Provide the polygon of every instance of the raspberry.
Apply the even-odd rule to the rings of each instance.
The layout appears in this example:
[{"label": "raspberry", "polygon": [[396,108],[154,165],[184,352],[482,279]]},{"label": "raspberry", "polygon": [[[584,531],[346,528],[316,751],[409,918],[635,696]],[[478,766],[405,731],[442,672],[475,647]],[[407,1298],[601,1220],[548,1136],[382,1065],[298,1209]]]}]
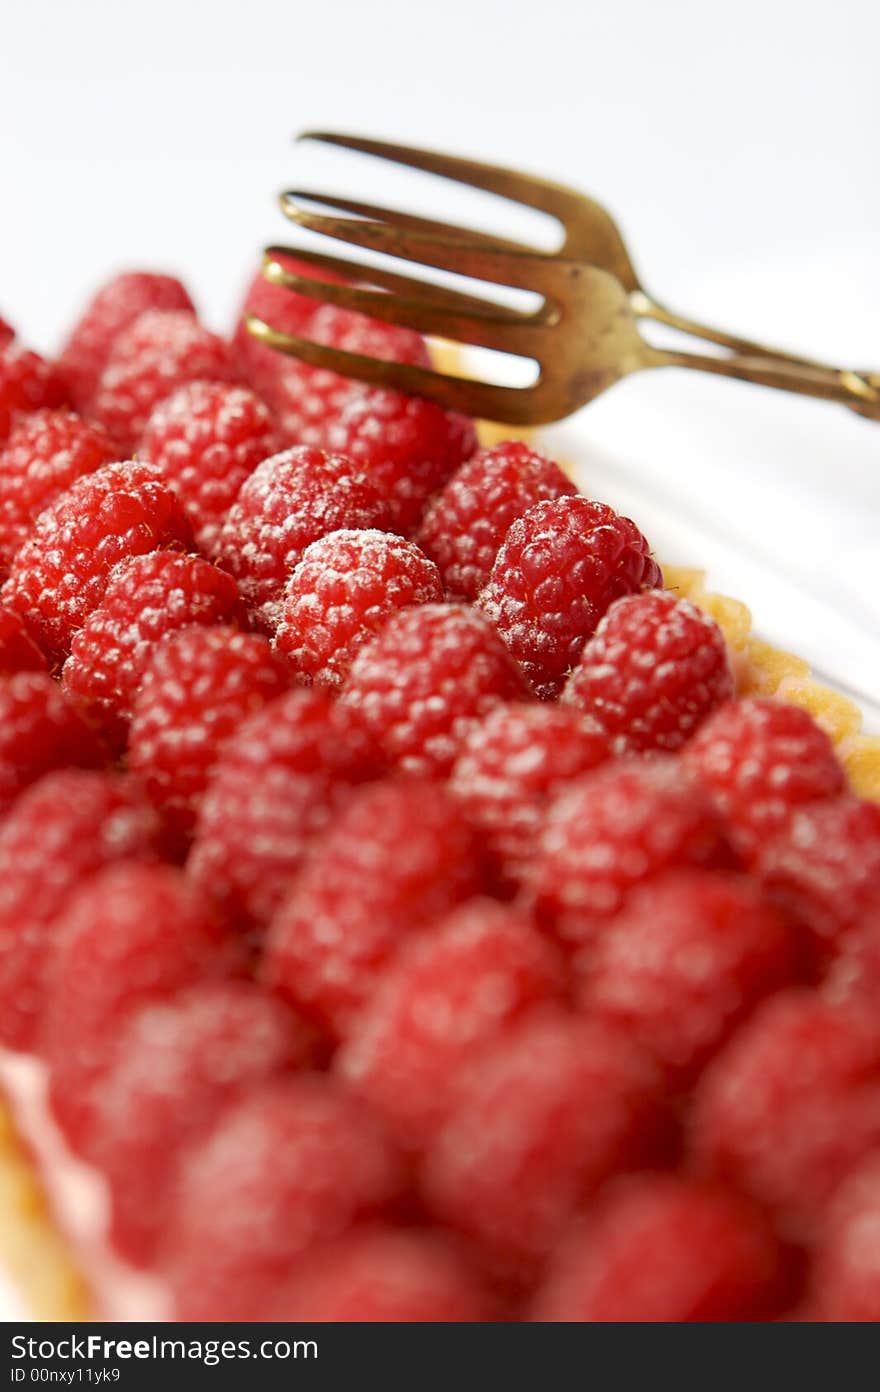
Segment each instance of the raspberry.
[{"label": "raspberry", "polygon": [[473,601],[489,579],[495,558],[511,524],[536,503],[576,493],[576,488],[557,465],[520,441],[510,440],[480,451],[461,466],[429,505],[416,536],[419,545],[439,566],[449,598]]},{"label": "raspberry", "polygon": [[21,672],[14,675],[0,677],[0,814],[6,811],[23,789],[46,773],[68,765],[83,768],[99,767],[106,761],[106,754],[98,739],[52,678],[44,672]]},{"label": "raspberry", "polygon": [[139,463],[109,464],[78,480],[40,515],[30,537],[17,554],[2,593],[5,604],[20,614],[37,640],[53,658],[67,655],[73,635],[102,600],[111,569],[122,559],[166,547],[185,549],[192,543],[189,526],[177,500],[148,466]]},{"label": "raspberry", "polygon": [[93,610],[73,640],[70,655],[63,668],[63,681],[67,690],[84,704],[110,740],[123,746],[132,704],[155,645],[167,634],[188,627],[218,623],[246,625],[246,613],[234,579],[199,557],[166,551],[157,551],[123,560],[112,570],[99,607]]},{"label": "raspberry", "polygon": [[373,1118],[329,1080],[318,1075],[264,1085],[229,1110],[204,1142],[190,1153],[183,1165],[174,1216],[167,1226],[163,1267],[176,1294],[178,1320],[262,1320],[280,1280],[289,1275],[293,1263],[315,1242],[341,1236],[355,1219],[382,1208],[398,1191],[402,1180],[397,1161]]},{"label": "raspberry", "polygon": [[750,698],[727,703],[707,722],[686,748],[683,758],[705,785],[728,825],[732,843],[746,861],[752,860],[767,838],[783,829],[794,811],[803,804],[831,796],[842,790],[845,780],[830,739],[806,711],[783,702],[762,698]]},{"label": "raspberry", "polygon": [[287,654],[296,673],[305,680],[329,687],[341,687],[348,674],[355,655],[398,609],[443,599],[443,589],[439,571],[418,547],[398,536],[375,530],[339,530],[310,544],[286,586],[276,640],[279,650]]},{"label": "raspberry", "polygon": [[109,437],[99,426],[90,425],[71,412],[46,410],[24,416],[13,429],[0,458],[0,566],[6,569],[15,553],[31,533],[36,517],[78,478],[116,459],[116,451]]},{"label": "raspberry", "polygon": [[345,453],[368,477],[389,506],[394,529],[407,534],[416,527],[428,499],[476,449],[476,437],[470,420],[444,411],[433,402],[377,387],[365,387],[349,397],[336,417],[331,417],[319,442],[327,448]]},{"label": "raspberry", "polygon": [[696,1161],[705,1170],[727,1180],[774,1212],[784,1230],[795,1240],[811,1239],[820,1230],[831,1194],[871,1149],[880,1145],[880,1041],[874,1024],[855,1013],[847,1013],[808,991],[788,991],[767,1000],[737,1032],[701,1078],[695,1094],[693,1121],[693,1150]]},{"label": "raspberry", "polygon": [[590,947],[634,887],[673,867],[723,862],[726,849],[720,826],[702,790],[685,774],[675,760],[656,758],[649,762],[616,761],[579,780],[550,804],[534,869],[534,882],[539,912],[562,940],[582,949]]},{"label": "raspberry", "polygon": [[[289,358],[258,342],[248,331],[245,320],[247,314],[253,314],[281,332],[296,336],[309,336],[309,326],[318,308],[318,302],[297,292],[267,281],[260,268],[255,274],[247,289],[232,341],[233,354],[239,373],[260,395],[268,399],[273,392],[278,390],[289,372],[296,383],[300,380],[296,369],[307,366],[295,359]],[[287,270],[309,276],[314,274],[313,268],[291,256],[275,253],[276,258]],[[332,283],[341,280],[330,271],[322,271],[320,278]]]},{"label": "raspberry", "polygon": [[66,394],[56,369],[42,357],[13,343],[4,347],[0,345],[0,446],[6,441],[18,416],[42,409],[63,406],[66,401]]},{"label": "raspberry", "polygon": [[45,671],[47,666],[45,657],[28,633],[27,629],[22,619],[12,611],[0,604],[0,673],[12,673],[20,671]]},{"label": "raspberry", "polygon": [[585,646],[563,692],[563,699],[595,717],[612,739],[616,753],[634,753],[658,750],[672,751],[684,744],[712,711],[735,692],[724,635],[714,620],[689,602],[660,590],[626,596],[614,602]]},{"label": "raspberry", "polygon": [[272,651],[266,638],[225,627],[191,628],[169,635],[158,645],[144,671],[133,704],[129,740],[129,763],[133,771],[142,777],[150,797],[162,813],[171,835],[184,843],[194,828],[198,808],[222,745],[247,716],[255,712],[286,688],[289,679],[284,665]]},{"label": "raspberry", "polygon": [[633,522],[600,503],[576,495],[537,503],[511,525],[499,550],[488,581],[476,602],[494,623],[540,698],[554,698],[609,605],[618,597],[660,585],[662,576],[649,551],[647,542]]},{"label": "raspberry", "polygon": [[779,1308],[784,1264],[779,1246],[762,1215],[738,1196],[722,1188],[660,1174],[628,1177],[615,1182],[593,1213],[579,1225],[554,1256],[535,1302],[532,1318],[547,1322],[697,1322],[742,1321],[769,1317]]},{"label": "raspberry", "polygon": [[270,927],[263,973],[271,986],[338,1034],[345,1034],[354,1015],[372,993],[376,979],[395,948],[407,936],[481,889],[482,865],[473,836],[450,799],[437,786],[414,781],[379,783],[357,791],[316,845]]},{"label": "raspberry", "polygon": [[43,999],[45,963],[56,916],[64,909],[73,891],[100,867],[126,857],[152,858],[157,852],[160,831],[156,816],[132,780],[115,774],[75,770],[50,773],[23,793],[0,826],[0,1042],[17,1049],[33,1048]]},{"label": "raspberry", "polygon": [[15,332],[8,322],[0,315],[0,350],[11,344],[15,337]]},{"label": "raspberry", "polygon": [[524,881],[533,858],[548,803],[568,781],[602,763],[610,754],[606,737],[588,716],[553,705],[501,704],[472,727],[452,771],[449,786],[470,821],[480,830],[493,854],[503,882],[508,885]]},{"label": "raspberry", "polygon": [[494,1046],[483,1051],[462,1080],[458,1101],[424,1157],[425,1200],[436,1216],[478,1243],[500,1275],[529,1280],[563,1233],[575,1208],[622,1165],[643,1157],[655,1135],[657,1077],[649,1061],[622,1036],[601,1023],[541,1010],[509,1029]]},{"label": "raspberry", "polygon": [[474,1275],[455,1248],[438,1234],[375,1225],[352,1230],[349,1234],[310,1251],[307,1265],[274,1295],[268,1311],[262,1312],[262,1319],[302,1322],[387,1322],[483,1322],[493,1318],[492,1304]]},{"label": "raspberry", "polygon": [[92,1093],[100,1084],[123,1018],[136,1006],[198,982],[205,977],[226,975],[238,963],[230,944],[208,903],[175,867],[131,862],[106,866],[79,887],[55,921],[47,968],[43,1026],[43,1046],[50,1073],[50,1100],[55,1114],[73,1147],[89,1154],[93,1131]]},{"label": "raspberry", "polygon": [[102,372],[120,334],[146,310],[188,310],[195,314],[194,305],[182,284],[172,277],[148,272],[126,272],[115,276],[96,293],[68,338],[57,365],[77,410],[89,413]]},{"label": "raspberry", "polygon": [[221,904],[225,913],[244,928],[265,927],[276,912],[312,838],[328,823],[353,786],[368,780],[379,772],[377,753],[346,715],[345,711],[325,693],[295,690],[277,698],[243,723],[224,747],[213,772],[201,809],[195,839],[187,864],[188,874]]},{"label": "raspberry", "polygon": [[309,544],[326,534],[344,528],[384,528],[390,521],[387,509],[370,483],[342,456],[300,446],[263,461],[244,484],[217,538],[216,559],[236,577],[248,603],[260,612],[267,626],[274,629],[279,621],[283,589]]},{"label": "raspberry", "polygon": [[418,1151],[426,1144],[453,1103],[463,1067],[487,1043],[493,1042],[534,1002],[560,995],[564,976],[560,961],[523,914],[492,901],[477,899],[466,903],[413,939],[405,941],[381,978],[334,1063],[337,1071],[387,1123],[402,1146]]},{"label": "raspberry", "polygon": [[880,1221],[880,1153],[876,1152],[843,1183],[835,1196],[829,1212],[823,1241],[814,1259],[813,1294],[821,1319],[834,1322],[880,1322],[880,1243],[876,1240]]},{"label": "raspberry", "polygon": [[140,442],[138,456],[155,465],[187,510],[199,548],[212,555],[221,526],[243,483],[261,462],[274,454],[280,445],[273,420],[265,403],[249,389],[220,382],[195,381],[180,388],[162,402],[151,415]]},{"label": "raspberry", "polygon": [[182,385],[198,380],[226,382],[233,380],[234,376],[230,350],[224,340],[201,325],[189,310],[170,311],[147,310],[118,335],[96,389],[92,411],[124,451],[131,452],[138,446],[148,420],[155,408]]},{"label": "raspberry", "polygon": [[595,946],[582,995],[584,1008],[616,1025],[654,1057],[676,1083],[689,1082],[760,998],[792,980],[797,966],[794,940],[786,925],[762,901],[757,888],[745,878],[693,869],[673,872],[634,892],[622,912],[610,922]]},{"label": "raspberry", "polygon": [[352,667],[344,698],[385,752],[389,760],[411,774],[442,777],[448,774],[473,723],[500,701],[514,699],[524,694],[518,670],[489,622],[470,607],[445,604],[428,604],[394,614],[375,638],[360,651]]},{"label": "raspberry", "polygon": [[112,1196],[112,1239],[127,1259],[143,1264],[152,1257],[168,1214],[176,1168],[183,1150],[211,1125],[226,1105],[283,1069],[301,1066],[310,1059],[312,1037],[294,1014],[247,982],[228,981],[193,986],[165,1000],[145,1004],[121,1020],[111,1054],[92,1096],[93,1119],[89,1143],[90,1159],[108,1181]]}]

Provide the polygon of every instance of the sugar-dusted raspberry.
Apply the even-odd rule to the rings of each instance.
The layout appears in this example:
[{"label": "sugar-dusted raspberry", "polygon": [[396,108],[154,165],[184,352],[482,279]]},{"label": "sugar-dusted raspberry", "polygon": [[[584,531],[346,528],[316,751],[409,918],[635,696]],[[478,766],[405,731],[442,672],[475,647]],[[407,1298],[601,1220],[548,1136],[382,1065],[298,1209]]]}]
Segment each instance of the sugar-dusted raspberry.
[{"label": "sugar-dusted raspberry", "polygon": [[21,615],[34,636],[52,657],[65,656],[72,639],[91,611],[101,602],[111,569],[124,558],[167,547],[189,549],[192,531],[177,499],[146,464],[116,462],[79,479],[40,515],[31,535],[17,554],[1,596],[5,604]]},{"label": "sugar-dusted raspberry", "polygon": [[511,1027],[476,1059],[461,1082],[458,1100],[424,1157],[423,1191],[428,1207],[441,1221],[463,1232],[485,1250],[491,1264],[511,1277],[529,1280],[562,1235],[575,1208],[622,1165],[646,1158],[656,1137],[658,1079],[652,1064],[622,1035],[599,1022],[579,1018],[545,1007]]},{"label": "sugar-dusted raspberry", "polygon": [[688,601],[661,590],[621,597],[613,603],[584,647],[561,697],[593,716],[608,733],[618,754],[679,749],[720,704],[733,696],[734,686],[724,635],[713,619]]},{"label": "sugar-dusted raspberry", "polygon": [[191,628],[169,635],[157,646],[143,671],[141,682],[133,701],[129,740],[129,767],[139,775],[172,834],[184,842],[194,829],[198,808],[222,746],[243,720],[285,690],[289,683],[288,671],[265,638],[224,626]]},{"label": "sugar-dusted raspberry", "polygon": [[571,780],[603,762],[610,754],[607,738],[590,717],[552,704],[505,703],[497,706],[472,727],[452,771],[449,786],[468,818],[485,837],[503,881],[507,886],[524,880],[533,857],[548,803]]},{"label": "sugar-dusted raspberry", "polygon": [[40,409],[61,407],[67,400],[65,389],[55,368],[38,354],[12,343],[4,347],[0,345],[0,446],[6,441],[18,417]]},{"label": "sugar-dusted raspberry", "polygon": [[487,582],[498,551],[511,524],[536,503],[576,493],[576,487],[557,465],[521,441],[509,440],[478,452],[461,466],[430,503],[415,537],[419,544],[439,566],[449,597],[473,601]]},{"label": "sugar-dusted raspberry", "polygon": [[785,826],[794,811],[804,804],[829,797],[841,791],[846,780],[828,736],[805,710],[781,701],[758,697],[730,701],[712,716],[685,749],[683,758],[705,785],[727,823],[733,844],[744,859],[751,860],[765,841]]},{"label": "sugar-dusted raspberry", "polygon": [[6,347],[15,339],[15,333],[11,325],[0,315],[0,350]]},{"label": "sugar-dusted raspberry", "polygon": [[768,1223],[760,1212],[730,1190],[671,1175],[647,1174],[615,1180],[592,1213],[566,1238],[552,1259],[533,1306],[532,1319],[555,1322],[709,1322],[766,1319],[778,1311],[785,1288],[785,1259]]},{"label": "sugar-dusted raspberry", "polygon": [[441,777],[448,774],[472,725],[500,701],[516,699],[524,694],[520,673],[491,624],[479,613],[466,605],[428,604],[394,614],[375,638],[360,651],[353,664],[344,695],[345,702],[363,722],[391,761],[410,774]]},{"label": "sugar-dusted raspberry", "polygon": [[539,912],[563,941],[577,947],[590,947],[634,887],[673,867],[721,863],[728,857],[721,826],[705,794],[672,757],[642,761],[615,761],[580,779],[550,804],[534,868],[534,882]]},{"label": "sugar-dusted raspberry", "polygon": [[[296,370],[306,365],[258,342],[247,329],[246,316],[251,313],[278,331],[292,335],[310,337],[309,326],[318,309],[318,302],[286,287],[276,285],[266,279],[261,267],[254,275],[246,291],[232,340],[233,355],[239,373],[259,394],[267,399],[280,389],[289,372],[296,384],[301,380]],[[296,258],[282,253],[275,253],[275,257],[286,270],[308,276],[314,276],[314,269]],[[321,271],[319,278],[333,283],[342,279],[329,271]]]},{"label": "sugar-dusted raspberry", "polygon": [[880,1152],[875,1152],[843,1182],[834,1198],[828,1213],[824,1237],[813,1260],[812,1296],[820,1319],[835,1322],[880,1322],[880,1240]]},{"label": "sugar-dusted raspberry", "polygon": [[326,534],[344,528],[384,528],[391,525],[387,507],[369,481],[343,456],[300,446],[281,453],[263,462],[243,485],[217,538],[216,559],[237,578],[248,603],[259,612],[270,629],[278,625],[283,590],[308,545]]},{"label": "sugar-dusted raspberry", "polygon": [[189,627],[222,624],[246,626],[246,612],[234,579],[201,557],[169,551],[157,551],[123,560],[112,570],[101,602],[75,636],[62,674],[65,688],[85,706],[113,743],[124,744],[132,703],[155,645],[167,634]]},{"label": "sugar-dusted raspberry", "polygon": [[213,553],[219,530],[243,483],[262,461],[275,454],[280,445],[275,424],[266,404],[248,388],[220,382],[196,381],[181,387],[161,403],[150,416],[138,447],[138,456],[155,465],[182,502],[190,518],[198,545],[208,555]]},{"label": "sugar-dusted raspberry", "polygon": [[417,1151],[426,1144],[454,1102],[464,1066],[487,1044],[500,1039],[513,1021],[535,1002],[561,995],[564,977],[561,961],[523,913],[488,899],[473,899],[400,946],[334,1061],[336,1070],[388,1124],[401,1146]]},{"label": "sugar-dusted raspberry", "polygon": [[411,397],[379,387],[366,387],[351,395],[335,418],[331,418],[320,442],[327,448],[345,453],[369,478],[390,507],[394,529],[407,533],[416,527],[430,495],[444,485],[457,468],[475,451],[476,437],[472,423],[464,417],[450,413],[424,398]]},{"label": "sugar-dusted raspberry", "polygon": [[166,999],[149,1002],[123,1017],[92,1095],[91,1131],[88,1140],[89,1158],[109,1182],[112,1198],[112,1240],[125,1257],[138,1263],[150,1260],[167,1217],[175,1172],[184,1149],[215,1120],[226,1105],[280,1071],[300,1067],[310,1062],[313,1039],[307,1027],[286,1007],[246,981],[221,981],[192,986]]},{"label": "sugar-dusted raspberry", "polygon": [[24,672],[0,676],[0,814],[6,811],[23,789],[51,770],[67,767],[96,768],[106,763],[107,755],[99,739],[58,685],[46,672]]},{"label": "sugar-dusted raspberry", "polygon": [[423,1229],[407,1229],[375,1224],[356,1228],[344,1236],[310,1250],[307,1262],[274,1295],[262,1319],[302,1322],[415,1323],[448,1323],[489,1321],[495,1316],[492,1301],[463,1257],[441,1234]]},{"label": "sugar-dusted raspberry", "polygon": [[70,334],[61,352],[58,367],[77,410],[90,412],[98,382],[119,335],[146,310],[188,310],[195,314],[194,306],[181,281],[166,275],[138,271],[119,273],[95,294]]},{"label": "sugar-dusted raspberry", "polygon": [[45,656],[29,634],[23,620],[15,612],[0,604],[0,672],[7,673],[22,671],[45,671],[47,666]]},{"label": "sugar-dusted raspberry", "polygon": [[242,928],[265,927],[275,913],[314,836],[326,826],[354,786],[377,776],[381,766],[376,749],[338,703],[324,692],[293,690],[275,699],[243,723],[227,742],[215,766],[200,811],[195,839],[187,863],[188,873],[223,906],[224,912]]},{"label": "sugar-dusted raspberry", "polygon": [[880,805],[847,795],[812,803],[796,812],[781,831],[758,848],[756,870],[770,896],[811,933],[820,957],[843,943],[848,934],[874,918],[880,923]]},{"label": "sugar-dusted raspberry", "polygon": [[289,1276],[294,1262],[313,1244],[342,1235],[356,1218],[378,1211],[397,1195],[402,1179],[398,1161],[374,1118],[325,1076],[309,1075],[256,1088],[250,1096],[228,1110],[209,1136],[191,1152],[183,1165],[173,1218],[167,1225],[163,1267],[176,1297],[176,1315],[181,1320],[262,1320],[281,1279]]},{"label": "sugar-dusted raspberry", "polygon": [[695,1092],[692,1132],[693,1157],[700,1168],[726,1180],[773,1211],[787,1235],[799,1241],[811,1239],[823,1225],[826,1207],[836,1188],[870,1151],[880,1145],[880,1039],[874,1021],[826,1002],[809,991],[788,991],[769,998],[737,1032],[704,1073]]},{"label": "sugar-dusted raspberry", "polygon": [[443,586],[437,566],[412,542],[383,531],[348,529],[331,533],[308,546],[285,588],[276,640],[278,648],[289,657],[293,670],[304,680],[333,688],[343,686],[356,653],[382,628],[390,615],[405,607],[443,600]]},{"label": "sugar-dusted raspberry", "polygon": [[36,517],[78,478],[114,460],[117,452],[110,438],[101,427],[86,422],[72,412],[43,410],[22,417],[12,430],[0,457],[0,565],[5,569],[18,549],[31,532]]},{"label": "sugar-dusted raspberry", "polygon": [[94,1118],[90,1094],[99,1086],[122,1021],[133,1008],[208,978],[225,976],[241,965],[233,944],[207,899],[174,867],[133,862],[108,865],[79,886],[55,921],[45,978],[42,1043],[50,1074],[50,1099],[55,1115],[73,1146],[89,1155]]},{"label": "sugar-dusted raspberry", "polygon": [[127,857],[153,858],[159,851],[159,824],[155,813],[131,779],[117,774],[80,770],[65,770],[48,774],[21,795],[0,826],[0,1042],[21,1050],[34,1047],[43,994],[46,953],[54,932],[54,922],[76,888],[101,867]]},{"label": "sugar-dusted raspberry", "polygon": [[556,697],[583,647],[611,603],[619,597],[661,584],[661,572],[649,552],[648,543],[634,523],[606,505],[575,495],[537,503],[511,525],[498,552],[489,579],[477,602],[496,626],[540,698]]},{"label": "sugar-dusted raspberry", "polygon": [[156,407],[182,385],[198,380],[229,382],[235,378],[230,349],[224,340],[200,324],[193,313],[187,310],[147,310],[118,335],[97,387],[92,408],[94,414],[124,450],[131,451],[137,448],[149,418]]},{"label": "sugar-dusted raspberry", "polygon": [[364,1005],[388,959],[405,937],[481,890],[483,866],[474,837],[455,804],[437,786],[414,780],[403,782],[381,782],[357,791],[316,845],[271,925],[263,967],[265,979],[278,991],[338,1034],[345,1034],[355,1013]]},{"label": "sugar-dusted raspberry", "polygon": [[756,886],[744,877],[697,869],[672,871],[633,893],[624,909],[606,926],[592,954],[580,998],[585,1009],[617,1025],[655,1058],[677,1084],[689,1082],[760,998],[793,981],[799,964],[795,940],[789,926],[764,903]]}]

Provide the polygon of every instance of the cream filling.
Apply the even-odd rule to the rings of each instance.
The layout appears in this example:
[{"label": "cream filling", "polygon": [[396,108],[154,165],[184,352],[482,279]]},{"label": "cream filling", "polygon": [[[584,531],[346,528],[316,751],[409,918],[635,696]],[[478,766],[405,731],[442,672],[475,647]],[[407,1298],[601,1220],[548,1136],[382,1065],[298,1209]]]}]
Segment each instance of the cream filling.
[{"label": "cream filling", "polygon": [[47,1097],[48,1069],[38,1058],[0,1049],[0,1089],[7,1099],[20,1136],[33,1154],[49,1206],[61,1231],[70,1243],[78,1266],[94,1296],[96,1318],[114,1321],[165,1320],[171,1318],[170,1294],[162,1282],[127,1264],[113,1252],[109,1240],[110,1195],[102,1175],[72,1153],[50,1112]]}]

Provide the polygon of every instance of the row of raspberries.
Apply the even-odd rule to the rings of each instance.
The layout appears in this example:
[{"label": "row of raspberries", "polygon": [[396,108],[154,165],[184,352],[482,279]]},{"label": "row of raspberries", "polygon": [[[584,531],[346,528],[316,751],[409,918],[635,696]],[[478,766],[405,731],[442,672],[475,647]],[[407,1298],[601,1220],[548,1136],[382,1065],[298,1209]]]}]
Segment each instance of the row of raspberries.
[{"label": "row of raspberries", "polygon": [[[829,738],[804,710],[759,696],[738,696],[724,636],[710,617],[669,590],[638,526],[576,490],[559,466],[520,441],[478,450],[472,423],[434,406],[285,359],[250,339],[241,321],[229,342],[201,326],[184,286],[166,275],[120,275],[97,294],[54,364],[25,349],[0,321],[0,1042],[45,1061],[52,1111],[70,1146],[107,1180],[112,1242],[122,1257],[161,1278],[182,1320],[880,1320],[880,1262],[867,1234],[880,1224],[880,808],[851,792]],[[256,280],[244,307],[290,332],[370,355],[427,363],[424,340]]]}]

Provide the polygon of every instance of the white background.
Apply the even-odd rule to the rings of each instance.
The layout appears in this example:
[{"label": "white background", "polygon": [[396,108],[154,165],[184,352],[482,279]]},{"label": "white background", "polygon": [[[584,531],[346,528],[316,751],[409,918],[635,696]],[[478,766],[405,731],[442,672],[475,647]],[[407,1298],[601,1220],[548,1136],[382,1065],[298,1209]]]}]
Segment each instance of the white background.
[{"label": "white background", "polygon": [[[116,268],[139,265],[180,271],[213,325],[226,326],[260,245],[285,233],[273,194],[292,183],[368,189],[374,197],[429,203],[428,190],[394,180],[374,164],[366,174],[331,154],[293,150],[290,135],[307,126],[357,130],[460,151],[541,171],[581,186],[614,209],[651,289],[683,311],[832,360],[880,369],[880,178],[878,172],[880,9],[875,0],[742,0],[724,7],[699,0],[447,0],[438,4],[251,0],[44,3],[6,7],[0,68],[0,308],[37,347],[52,349],[94,285]],[[630,378],[562,430],[560,447],[581,458],[584,487],[632,512],[665,558],[709,566],[712,581],[750,601],[759,629],[880,702],[878,506],[880,502],[880,429],[839,408],[673,371]],[[441,210],[467,213],[444,192]]]}]

